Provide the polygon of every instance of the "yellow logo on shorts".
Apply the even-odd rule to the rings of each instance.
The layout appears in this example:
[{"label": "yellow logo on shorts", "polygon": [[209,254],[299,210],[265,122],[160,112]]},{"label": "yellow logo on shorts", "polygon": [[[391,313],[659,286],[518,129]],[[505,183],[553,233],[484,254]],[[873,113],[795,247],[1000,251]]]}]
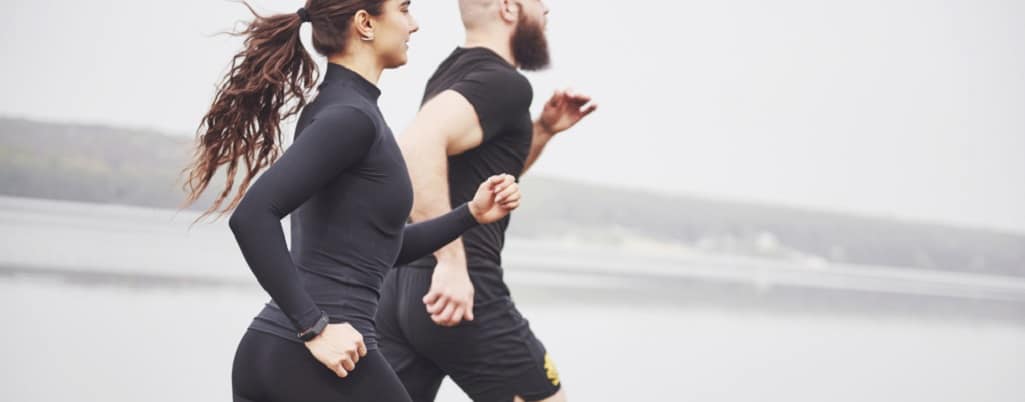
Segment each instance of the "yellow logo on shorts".
[{"label": "yellow logo on shorts", "polygon": [[557,370],[553,361],[548,353],[546,353],[544,359],[544,367],[546,371],[547,378],[550,380],[553,385],[558,386],[560,383],[559,375]]}]

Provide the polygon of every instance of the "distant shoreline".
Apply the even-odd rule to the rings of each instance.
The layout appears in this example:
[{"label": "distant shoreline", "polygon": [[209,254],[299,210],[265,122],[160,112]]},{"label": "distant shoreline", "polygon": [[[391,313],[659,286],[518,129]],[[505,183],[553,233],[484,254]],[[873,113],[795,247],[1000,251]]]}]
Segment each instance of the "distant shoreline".
[{"label": "distant shoreline", "polygon": [[[767,290],[760,290],[742,284],[695,281],[674,282],[671,286],[655,281],[626,288],[597,287],[589,286],[565,287],[541,281],[545,274],[516,272],[508,278],[515,298],[532,304],[559,305],[615,305],[618,301],[633,309],[668,309],[727,310],[755,314],[765,313],[778,314],[845,316],[861,316],[876,319],[883,318],[945,321],[956,320],[984,323],[1011,323],[1025,326],[1025,302],[954,299],[950,298],[780,286]],[[70,286],[88,289],[112,288],[121,291],[149,292],[155,290],[193,292],[222,291],[263,294],[255,280],[184,277],[132,273],[88,271],[50,267],[0,265],[0,284],[20,284],[32,286]]]},{"label": "distant shoreline", "polygon": [[[558,239],[615,246],[641,242],[651,249],[673,249],[701,254],[743,256],[784,261],[806,261],[817,264],[911,267],[919,270],[1025,277],[1025,233],[1018,233],[765,204],[708,199],[702,197],[662,194],[644,190],[615,188],[594,184],[531,175],[521,182],[526,201],[515,213],[508,233],[515,238]],[[0,192],[15,197],[54,199],[105,206],[114,205],[139,206],[175,211],[185,197],[180,185],[180,174],[191,154],[191,139],[170,137],[153,131],[88,125],[49,123],[0,117]],[[180,213],[190,215],[211,204],[214,191],[208,191],[194,207]]]}]

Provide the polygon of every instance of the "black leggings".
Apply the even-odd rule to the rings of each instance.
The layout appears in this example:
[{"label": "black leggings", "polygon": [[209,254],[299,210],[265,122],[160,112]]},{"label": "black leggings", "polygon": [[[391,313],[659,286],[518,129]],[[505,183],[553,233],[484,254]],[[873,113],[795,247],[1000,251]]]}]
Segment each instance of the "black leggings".
[{"label": "black leggings", "polygon": [[248,330],[241,340],[233,362],[232,378],[233,398],[234,402],[315,401],[360,401],[407,402],[411,401],[399,379],[378,350],[372,350],[359,360],[354,370],[345,378],[341,378],[317,361],[303,344],[289,341],[270,334]]}]

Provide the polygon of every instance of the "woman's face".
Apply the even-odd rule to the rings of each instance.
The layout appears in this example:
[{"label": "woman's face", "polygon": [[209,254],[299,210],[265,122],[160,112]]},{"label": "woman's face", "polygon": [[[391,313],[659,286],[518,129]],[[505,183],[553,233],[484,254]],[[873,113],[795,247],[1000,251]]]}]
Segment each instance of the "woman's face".
[{"label": "woman's face", "polygon": [[374,18],[374,36],[373,45],[378,56],[382,60],[384,68],[395,68],[405,64],[407,60],[408,43],[412,33],[416,32],[419,28],[417,23],[409,11],[410,0],[386,0],[383,6],[383,12]]}]

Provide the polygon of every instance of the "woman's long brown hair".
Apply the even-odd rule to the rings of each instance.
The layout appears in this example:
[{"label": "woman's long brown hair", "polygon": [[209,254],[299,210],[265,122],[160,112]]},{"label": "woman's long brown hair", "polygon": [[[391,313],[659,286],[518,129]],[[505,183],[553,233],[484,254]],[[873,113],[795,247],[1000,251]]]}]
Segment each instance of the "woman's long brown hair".
[{"label": "woman's long brown hair", "polygon": [[[210,109],[203,118],[197,133],[197,142],[193,160],[183,173],[185,177],[183,188],[188,194],[183,207],[191,206],[208,187],[217,171],[226,165],[226,184],[213,203],[198,219],[219,211],[222,216],[237,206],[256,175],[275,161],[281,153],[281,135],[280,122],[298,113],[306,103],[306,95],[319,79],[316,64],[301,42],[300,31],[303,20],[298,13],[261,16],[243,1],[255,18],[244,28],[232,34],[244,37],[244,47],[232,59],[229,69],[219,86]],[[352,0],[348,1],[308,0],[305,9],[312,26],[313,46],[319,54],[327,56],[343,53],[352,16],[361,9],[373,15],[380,15],[383,0]],[[234,196],[235,180],[240,168],[245,172]]]}]

